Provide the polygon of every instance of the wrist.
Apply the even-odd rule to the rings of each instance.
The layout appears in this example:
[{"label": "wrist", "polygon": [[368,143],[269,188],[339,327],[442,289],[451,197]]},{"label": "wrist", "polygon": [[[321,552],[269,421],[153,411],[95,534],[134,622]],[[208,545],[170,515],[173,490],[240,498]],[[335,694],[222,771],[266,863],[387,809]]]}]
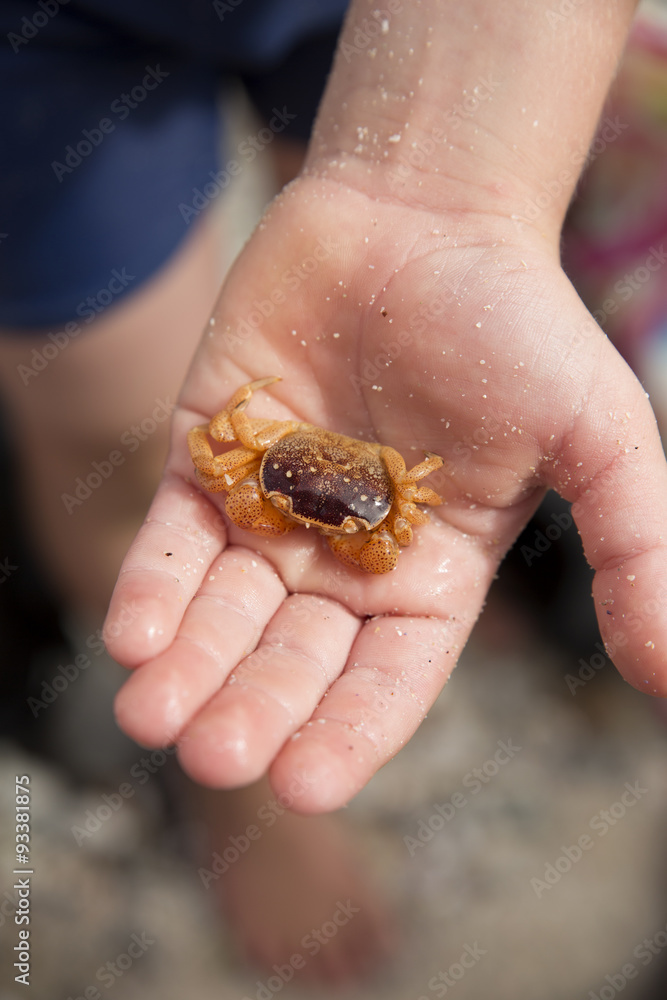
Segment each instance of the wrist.
[{"label": "wrist", "polygon": [[492,6],[482,0],[421,0],[387,0],[379,10],[364,0],[353,0],[311,144],[306,170],[368,192],[371,197],[407,203],[429,211],[495,214],[557,234],[588,149],[606,92],[616,67],[634,8],[634,0],[589,0],[564,17],[552,0],[500,0]]}]

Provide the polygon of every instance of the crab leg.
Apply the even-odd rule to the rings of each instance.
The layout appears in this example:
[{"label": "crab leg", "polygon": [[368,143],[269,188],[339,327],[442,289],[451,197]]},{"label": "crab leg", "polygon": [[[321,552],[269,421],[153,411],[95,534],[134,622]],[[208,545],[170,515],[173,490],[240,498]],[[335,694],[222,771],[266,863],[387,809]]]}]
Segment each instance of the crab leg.
[{"label": "crab leg", "polygon": [[241,467],[232,473],[227,473],[223,476],[218,477],[209,475],[195,468],[195,473],[197,480],[202,487],[209,492],[222,492],[231,491],[234,486],[239,482],[250,475],[258,471],[260,462],[258,461]]},{"label": "crab leg", "polygon": [[413,500],[416,503],[422,503],[430,505],[439,505],[443,503],[443,498],[433,490],[425,486],[414,491]]},{"label": "crab leg", "polygon": [[[255,391],[280,380],[280,376],[270,376],[252,382],[240,388],[231,398],[225,408],[213,417],[208,427],[208,431],[215,440],[222,442],[238,440],[247,447],[252,447],[254,443],[254,434],[250,428],[252,424],[243,413]],[[272,422],[262,421],[264,425]]]},{"label": "crab leg", "polygon": [[245,530],[267,537],[284,535],[297,527],[296,522],[288,520],[263,494],[259,482],[258,468],[240,482],[238,488],[231,492],[225,502],[225,511],[234,523]]},{"label": "crab leg", "polygon": [[371,533],[363,531],[353,535],[333,535],[327,537],[327,542],[335,557],[346,566],[357,568],[369,573],[382,574],[389,572],[396,566],[399,554],[399,548],[396,540],[390,531],[382,530]]},{"label": "crab leg", "polygon": [[214,457],[208,437],[208,425],[201,425],[192,429],[188,434],[188,446],[192,460],[198,470],[206,474],[214,476],[221,476],[240,465],[244,465],[258,457],[257,450],[240,447]]},{"label": "crab leg", "polygon": [[413,483],[425,477],[443,465],[443,460],[440,456],[425,451],[426,459],[408,471],[402,456],[394,449],[388,446],[381,447],[380,454],[393,481],[398,485],[406,483]]},{"label": "crab leg", "polygon": [[278,381],[282,380],[282,376],[269,376],[253,381],[238,389],[232,397],[225,408],[225,412],[231,415],[236,412],[243,410],[248,404],[254,392]]}]

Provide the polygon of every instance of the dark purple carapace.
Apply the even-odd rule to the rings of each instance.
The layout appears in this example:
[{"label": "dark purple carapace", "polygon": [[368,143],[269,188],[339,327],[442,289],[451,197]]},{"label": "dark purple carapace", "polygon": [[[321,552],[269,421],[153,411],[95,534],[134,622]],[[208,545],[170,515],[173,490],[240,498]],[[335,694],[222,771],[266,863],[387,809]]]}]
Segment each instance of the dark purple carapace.
[{"label": "dark purple carapace", "polygon": [[393,497],[393,485],[376,446],[319,429],[317,437],[300,431],[287,435],[268,449],[263,458],[260,473],[261,487],[267,498],[282,497],[291,502],[286,509],[297,519],[325,529],[340,529],[347,518],[359,519],[359,528],[373,528],[380,524],[389,512]]}]

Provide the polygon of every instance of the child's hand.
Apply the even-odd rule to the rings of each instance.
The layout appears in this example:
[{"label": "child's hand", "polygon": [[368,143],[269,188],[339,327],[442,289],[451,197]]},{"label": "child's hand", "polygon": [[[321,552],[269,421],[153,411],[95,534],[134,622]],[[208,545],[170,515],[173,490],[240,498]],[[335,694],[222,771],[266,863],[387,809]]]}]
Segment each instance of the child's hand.
[{"label": "child's hand", "polygon": [[[595,568],[594,598],[602,632],[624,677],[647,693],[666,694],[667,580],[664,572],[667,475],[653,416],[640,384],[586,312],[557,263],[556,248],[503,218],[431,214],[306,175],[284,192],[234,267],[190,371],[173,424],[173,447],[159,493],[120,573],[105,632],[112,655],[135,672],[117,698],[120,726],[142,744],[157,746],[176,740],[184,769],[201,783],[225,787],[251,782],[269,768],[276,794],[301,781],[296,807],[305,812],[333,809],[347,801],[410,738],[454,668],[501,559],[550,486],[571,501],[588,559]],[[444,456],[445,468],[425,481],[445,497],[389,575],[374,576],[341,567],[319,535],[300,528],[280,539],[264,539],[229,526],[221,512],[225,494],[205,494],[195,485],[186,432],[218,411],[241,384],[271,373],[284,377],[252,401],[250,415],[298,419],[394,446],[413,465],[426,449]]]}]

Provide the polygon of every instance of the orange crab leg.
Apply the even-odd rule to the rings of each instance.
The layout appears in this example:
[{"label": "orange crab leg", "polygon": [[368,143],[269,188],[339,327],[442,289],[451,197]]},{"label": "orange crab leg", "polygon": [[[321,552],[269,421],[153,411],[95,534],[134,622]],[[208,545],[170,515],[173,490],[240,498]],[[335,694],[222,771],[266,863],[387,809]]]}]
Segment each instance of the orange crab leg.
[{"label": "orange crab leg", "polygon": [[248,384],[237,391],[224,409],[215,415],[208,426],[208,432],[216,441],[227,442],[237,440],[247,448],[259,451],[264,451],[281,438],[297,429],[299,421],[280,421],[262,418],[249,418],[243,413],[255,390],[280,380],[280,376],[271,376]]},{"label": "orange crab leg", "polygon": [[244,465],[258,457],[257,450],[240,447],[214,457],[207,435],[208,431],[207,425],[201,425],[192,429],[188,434],[188,446],[192,460],[198,470],[208,475],[221,476],[239,466]]},{"label": "orange crab leg", "polygon": [[[238,389],[224,408],[212,418],[208,428],[210,435],[216,440],[222,442],[238,440],[247,447],[252,447],[254,443],[254,435],[250,428],[251,423],[243,413],[255,391],[282,379],[280,376],[270,376],[252,382]],[[269,420],[262,423],[270,423]]]},{"label": "orange crab leg", "polygon": [[366,532],[361,532],[351,535],[339,535],[327,536],[327,542],[335,557],[346,566],[359,569],[371,574],[382,574],[390,572],[396,565],[399,554],[399,548],[396,540],[390,532],[385,530],[381,530],[372,533]]},{"label": "orange crab leg", "polygon": [[422,487],[414,491],[413,498],[414,503],[422,503],[430,505],[439,505],[443,503],[443,498],[433,490],[428,487]]},{"label": "orange crab leg", "polygon": [[288,519],[263,495],[259,482],[258,469],[246,477],[226,498],[225,511],[234,523],[243,529],[266,537],[283,535],[298,527],[296,523]]},{"label": "orange crab leg", "polygon": [[254,392],[269,385],[281,380],[281,376],[269,376],[254,381],[243,386],[236,391],[229,401],[224,410],[230,416],[236,412],[244,410],[248,404]]},{"label": "orange crab leg", "polygon": [[244,465],[240,466],[232,471],[223,473],[225,475],[211,475],[204,472],[197,468],[195,470],[195,474],[198,481],[203,488],[210,492],[231,492],[236,484],[249,476],[253,475],[259,471],[260,460],[258,457],[256,460]]},{"label": "orange crab leg", "polygon": [[380,454],[391,477],[397,485],[416,482],[425,477],[443,465],[443,459],[434,453],[426,452],[426,459],[408,471],[402,456],[394,449],[388,446],[382,446]]}]

